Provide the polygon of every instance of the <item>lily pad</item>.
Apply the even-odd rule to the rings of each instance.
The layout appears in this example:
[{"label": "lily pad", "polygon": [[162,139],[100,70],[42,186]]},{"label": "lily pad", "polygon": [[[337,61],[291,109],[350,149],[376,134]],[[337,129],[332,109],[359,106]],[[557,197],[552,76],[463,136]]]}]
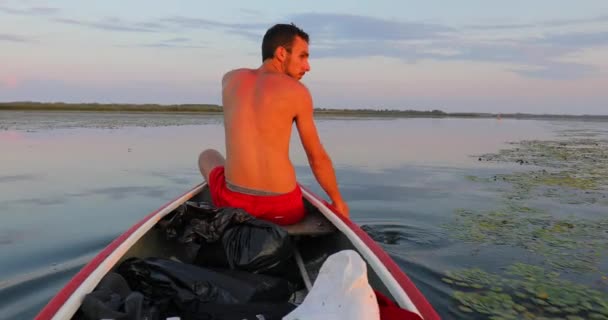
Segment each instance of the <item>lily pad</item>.
[{"label": "lily pad", "polygon": [[[485,315],[489,317],[497,317],[514,316],[519,319],[525,318],[536,319],[545,316],[564,318],[571,317],[581,317],[588,320],[593,314],[597,318],[608,317],[608,309],[602,303],[608,301],[608,293],[562,279],[555,273],[538,266],[520,263],[516,263],[507,267],[504,274],[498,274],[488,273],[477,268],[452,271],[445,275],[446,280],[457,278],[462,282],[469,282],[468,288],[464,291],[458,290],[454,291],[453,296],[458,303],[460,309],[465,308],[471,312]],[[471,289],[475,284],[482,284],[482,289]],[[497,292],[492,289],[498,286],[502,287],[502,292]],[[486,283],[490,281],[495,281],[495,285],[491,286]],[[523,293],[530,291],[531,295]]]},{"label": "lily pad", "polygon": [[521,248],[544,256],[549,264],[556,270],[573,270],[578,272],[593,271],[597,270],[600,257],[608,253],[608,218],[599,220],[553,217],[547,213],[540,210],[518,205],[513,201],[507,201],[503,208],[485,211],[478,211],[463,209],[457,209],[454,221],[443,226],[450,231],[452,236],[462,241],[480,244],[504,245]]},{"label": "lily pad", "polygon": [[509,199],[521,200],[537,196],[554,198],[566,203],[597,203],[603,200],[608,186],[608,140],[587,138],[572,138],[564,140],[527,140],[519,142],[512,142],[513,148],[501,150],[497,153],[476,156],[480,161],[511,162],[543,168],[544,169],[525,172],[518,172],[485,177],[467,176],[470,181],[494,183],[508,183],[512,185],[512,190],[504,195]]}]

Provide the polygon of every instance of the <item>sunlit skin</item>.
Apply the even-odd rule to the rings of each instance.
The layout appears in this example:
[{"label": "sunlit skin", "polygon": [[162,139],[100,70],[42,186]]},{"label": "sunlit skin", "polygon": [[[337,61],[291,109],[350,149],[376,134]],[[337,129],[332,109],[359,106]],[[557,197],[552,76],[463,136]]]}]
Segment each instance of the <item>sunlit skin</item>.
[{"label": "sunlit skin", "polygon": [[287,53],[284,61],[282,66],[284,73],[290,76],[299,80],[304,76],[306,72],[310,71],[310,65],[308,60],[309,56],[308,43],[299,37],[296,37],[293,44],[291,49],[284,49]]},{"label": "sunlit skin", "polygon": [[247,188],[282,193],[291,192],[296,186],[297,182],[295,170],[289,158],[289,145],[293,123],[295,121],[302,145],[305,150],[312,170],[319,183],[328,195],[337,210],[347,216],[348,208],[339,191],[332,163],[319,138],[313,116],[313,105],[311,96],[307,88],[299,81],[310,69],[308,43],[300,37],[296,37],[291,48],[279,47],[275,50],[273,58],[267,60],[257,69],[239,69],[228,72],[222,80],[225,135],[226,145],[225,176],[231,183]]}]

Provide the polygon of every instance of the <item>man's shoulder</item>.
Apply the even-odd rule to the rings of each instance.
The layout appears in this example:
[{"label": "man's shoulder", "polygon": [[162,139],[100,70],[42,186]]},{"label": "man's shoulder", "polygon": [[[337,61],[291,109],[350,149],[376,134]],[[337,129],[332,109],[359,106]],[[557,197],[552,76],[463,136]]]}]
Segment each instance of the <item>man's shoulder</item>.
[{"label": "man's shoulder", "polygon": [[294,80],[295,82],[293,86],[293,91],[295,95],[297,95],[298,100],[302,101],[306,101],[311,98],[311,95],[309,89],[301,82],[297,80]]},{"label": "man's shoulder", "polygon": [[309,94],[309,90],[303,83],[298,80],[286,75],[277,75],[281,78],[279,82],[279,83],[283,88],[281,89],[285,89],[287,90],[282,92],[288,92],[292,95],[307,95]]},{"label": "man's shoulder", "polygon": [[240,75],[249,74],[253,73],[255,71],[253,69],[245,68],[237,68],[239,69],[234,69],[227,72],[223,75],[222,80],[222,84],[226,85],[225,84],[226,82],[231,80],[232,78],[240,76]]},{"label": "man's shoulder", "polygon": [[247,68],[235,68],[237,69],[233,69],[225,73],[225,75],[241,73],[247,72],[251,72],[255,71],[255,69]]},{"label": "man's shoulder", "polygon": [[281,88],[281,96],[287,101],[291,108],[297,113],[304,111],[309,109],[312,104],[312,98],[310,93],[308,89],[304,84],[297,80],[287,76],[289,79],[284,82],[284,87]]}]

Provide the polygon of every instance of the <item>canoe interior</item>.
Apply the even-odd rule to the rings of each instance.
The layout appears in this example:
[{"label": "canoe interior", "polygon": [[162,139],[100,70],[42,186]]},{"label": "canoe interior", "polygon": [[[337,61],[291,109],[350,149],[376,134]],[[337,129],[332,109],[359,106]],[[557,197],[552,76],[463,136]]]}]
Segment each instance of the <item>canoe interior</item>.
[{"label": "canoe interior", "polygon": [[[301,255],[310,277],[311,282],[314,283],[316,273],[322,264],[328,256],[339,251],[349,249],[357,251],[349,239],[335,228],[313,205],[306,201],[309,213],[303,223],[291,226],[286,228]],[[184,248],[174,242],[167,241],[163,230],[155,226],[135,243],[116,264],[115,268],[126,259],[134,257],[141,258],[156,257],[184,261],[188,261]],[[392,298],[391,294],[373,268],[367,263],[368,280],[371,286],[386,296]],[[189,201],[206,202],[211,202],[207,187]],[[172,216],[171,212],[167,217]]]}]

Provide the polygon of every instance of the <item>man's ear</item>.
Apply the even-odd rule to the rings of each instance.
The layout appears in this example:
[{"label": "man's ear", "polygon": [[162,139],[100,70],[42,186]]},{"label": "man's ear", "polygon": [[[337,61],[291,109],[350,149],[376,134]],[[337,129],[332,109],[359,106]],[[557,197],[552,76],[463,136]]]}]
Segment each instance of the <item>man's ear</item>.
[{"label": "man's ear", "polygon": [[275,51],[275,57],[281,62],[285,60],[287,55],[287,50],[282,46],[278,46],[276,50]]}]

